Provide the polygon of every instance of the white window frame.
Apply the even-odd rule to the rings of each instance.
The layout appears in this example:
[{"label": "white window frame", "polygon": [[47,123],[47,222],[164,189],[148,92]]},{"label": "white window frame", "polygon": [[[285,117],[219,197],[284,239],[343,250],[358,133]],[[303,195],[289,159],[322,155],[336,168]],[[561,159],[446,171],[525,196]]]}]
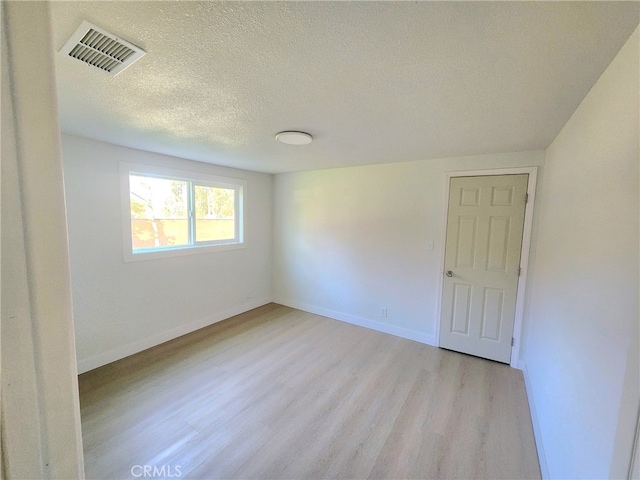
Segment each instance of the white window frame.
[{"label": "white window frame", "polygon": [[[244,207],[246,200],[246,180],[158,166],[125,162],[120,162],[120,178],[122,222],[123,256],[124,262],[131,262],[222,251],[246,248],[245,236]],[[189,225],[192,244],[170,247],[152,248],[133,251],[132,235],[129,175],[137,175],[155,177],[190,182],[196,185],[234,189],[235,211],[235,238],[231,240],[225,240],[206,242],[196,242],[194,229],[195,223],[195,217],[192,209],[189,210]]]}]

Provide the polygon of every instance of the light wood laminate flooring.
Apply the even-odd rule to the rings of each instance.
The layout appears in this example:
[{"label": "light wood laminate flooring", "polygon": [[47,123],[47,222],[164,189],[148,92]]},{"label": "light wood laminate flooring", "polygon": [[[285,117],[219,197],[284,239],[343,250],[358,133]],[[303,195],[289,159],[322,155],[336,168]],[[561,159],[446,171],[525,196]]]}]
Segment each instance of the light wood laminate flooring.
[{"label": "light wood laminate flooring", "polygon": [[270,304],[79,376],[83,437],[87,478],[289,479],[352,478],[394,479],[451,478],[541,478],[522,374],[509,366],[432,347],[275,304]]}]

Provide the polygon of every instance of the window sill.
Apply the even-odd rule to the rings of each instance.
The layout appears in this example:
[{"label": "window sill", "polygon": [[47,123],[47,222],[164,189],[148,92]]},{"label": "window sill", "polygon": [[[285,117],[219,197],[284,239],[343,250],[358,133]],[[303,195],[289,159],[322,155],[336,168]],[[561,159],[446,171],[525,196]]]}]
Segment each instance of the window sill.
[{"label": "window sill", "polygon": [[246,248],[246,242],[236,243],[198,246],[189,246],[160,249],[151,249],[134,252],[125,251],[123,257],[125,263],[166,258],[219,252]]}]

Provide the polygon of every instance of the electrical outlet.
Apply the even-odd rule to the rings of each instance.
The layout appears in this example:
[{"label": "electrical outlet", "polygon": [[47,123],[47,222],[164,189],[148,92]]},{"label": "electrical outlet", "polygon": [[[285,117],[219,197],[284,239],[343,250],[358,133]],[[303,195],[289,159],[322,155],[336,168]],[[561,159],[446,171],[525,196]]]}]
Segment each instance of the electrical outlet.
[{"label": "electrical outlet", "polygon": [[387,316],[387,309],[386,307],[382,307],[381,309],[380,307],[380,316],[386,318]]}]

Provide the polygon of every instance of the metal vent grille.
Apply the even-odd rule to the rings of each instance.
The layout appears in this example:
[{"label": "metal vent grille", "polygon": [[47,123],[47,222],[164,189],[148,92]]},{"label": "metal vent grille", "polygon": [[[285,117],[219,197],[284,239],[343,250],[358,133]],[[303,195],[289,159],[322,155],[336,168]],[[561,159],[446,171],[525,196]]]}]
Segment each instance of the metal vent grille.
[{"label": "metal vent grille", "polygon": [[62,48],[61,53],[112,74],[116,75],[147,53],[140,48],[105,31],[85,20]]}]

